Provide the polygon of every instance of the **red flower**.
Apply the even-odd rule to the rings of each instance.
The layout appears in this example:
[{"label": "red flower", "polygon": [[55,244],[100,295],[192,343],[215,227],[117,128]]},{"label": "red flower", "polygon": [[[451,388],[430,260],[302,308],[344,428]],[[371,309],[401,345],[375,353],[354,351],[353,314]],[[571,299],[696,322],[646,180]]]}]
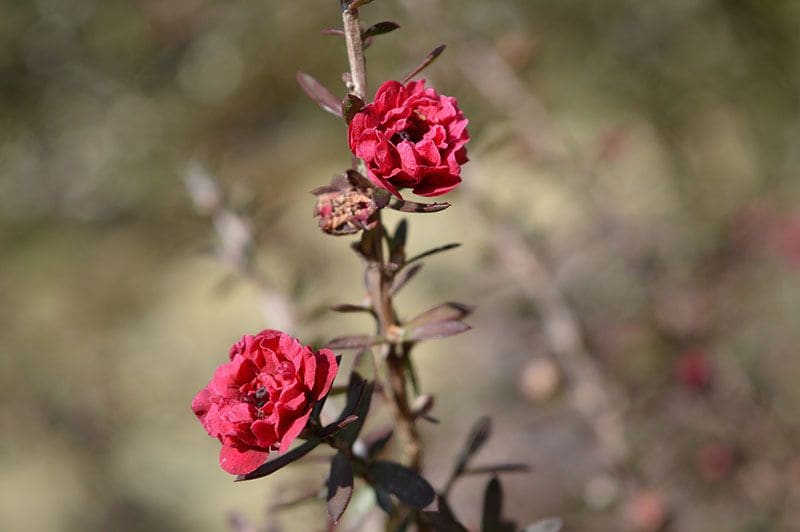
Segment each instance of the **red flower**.
[{"label": "red flower", "polygon": [[396,81],[386,81],[378,90],[373,101],[355,115],[349,125],[349,143],[351,151],[365,162],[369,177],[374,183],[399,197],[398,189],[411,188],[414,193],[423,196],[437,196],[447,193],[460,183],[461,166],[468,161],[465,145],[469,140],[468,123],[454,98],[438,95],[434,89],[425,87],[425,80],[416,80],[403,85]]},{"label": "red flower", "polygon": [[230,361],[218,367],[210,383],[195,396],[192,402],[192,409],[210,436],[221,440],[220,465],[226,472],[233,474],[247,474],[263,464],[271,451],[285,452],[306,425],[315,403],[328,393],[338,369],[334,353],[326,348],[315,352],[294,338],[277,330],[265,330],[254,336],[246,335],[230,348]]}]

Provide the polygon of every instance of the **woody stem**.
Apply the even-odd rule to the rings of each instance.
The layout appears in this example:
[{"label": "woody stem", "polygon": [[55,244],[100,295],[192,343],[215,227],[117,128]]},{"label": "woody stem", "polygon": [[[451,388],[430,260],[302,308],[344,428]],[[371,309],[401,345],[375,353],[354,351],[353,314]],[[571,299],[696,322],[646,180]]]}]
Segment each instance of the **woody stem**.
[{"label": "woody stem", "polygon": [[[390,341],[380,346],[377,355],[379,361],[385,361],[387,370],[387,379],[383,387],[392,406],[399,436],[403,442],[405,456],[409,467],[415,471],[419,470],[421,463],[421,444],[413,413],[409,403],[405,367],[408,354],[405,350],[399,348],[399,344]],[[374,245],[365,273],[365,284],[376,316],[378,336],[390,339],[399,326],[393,305],[391,291],[393,276],[387,267],[383,254],[383,227],[379,219],[372,238]]]}]

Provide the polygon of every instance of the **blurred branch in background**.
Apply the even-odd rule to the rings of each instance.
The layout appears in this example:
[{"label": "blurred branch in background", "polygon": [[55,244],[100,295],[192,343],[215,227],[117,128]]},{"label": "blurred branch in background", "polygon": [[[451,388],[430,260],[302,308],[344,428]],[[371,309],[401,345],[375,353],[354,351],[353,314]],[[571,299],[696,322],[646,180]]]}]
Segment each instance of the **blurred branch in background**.
[{"label": "blurred branch in background", "polygon": [[219,183],[198,161],[191,161],[184,177],[185,185],[197,212],[211,220],[217,239],[216,256],[243,278],[254,284],[260,293],[261,307],[265,320],[265,327],[291,331],[295,329],[297,311],[288,297],[280,290],[270,285],[258,271],[256,264],[254,229],[251,221],[231,208],[226,201],[226,196]]}]

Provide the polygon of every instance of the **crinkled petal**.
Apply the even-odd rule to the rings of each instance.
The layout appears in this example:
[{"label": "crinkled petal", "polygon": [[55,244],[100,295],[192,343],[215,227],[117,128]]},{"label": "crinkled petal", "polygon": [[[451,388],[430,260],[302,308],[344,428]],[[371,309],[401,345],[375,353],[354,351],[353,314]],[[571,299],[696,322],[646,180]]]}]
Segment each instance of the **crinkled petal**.
[{"label": "crinkled petal", "polygon": [[223,445],[220,451],[220,465],[222,469],[231,474],[240,475],[249,473],[261,466],[268,459],[268,452],[246,449],[241,449],[231,446]]}]

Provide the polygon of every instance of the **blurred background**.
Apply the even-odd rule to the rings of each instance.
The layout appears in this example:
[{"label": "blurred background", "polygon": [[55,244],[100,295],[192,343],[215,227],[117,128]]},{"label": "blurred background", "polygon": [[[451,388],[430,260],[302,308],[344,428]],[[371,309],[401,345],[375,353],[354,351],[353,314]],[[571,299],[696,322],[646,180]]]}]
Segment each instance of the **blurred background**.
[{"label": "blurred background", "polygon": [[[376,39],[367,54],[371,92],[384,79],[403,77],[436,45],[448,43],[446,53],[424,74],[443,93],[456,96],[471,122],[470,162],[448,211],[411,219],[410,251],[459,240],[465,246],[432,259],[397,301],[407,318],[446,299],[478,305],[469,334],[423,345],[416,353],[423,389],[436,395],[439,426],[425,425],[426,473],[440,487],[473,419],[491,414],[496,434],[477,462],[528,462],[532,472],[504,477],[506,515],[521,524],[558,514],[569,531],[800,531],[800,325],[800,114],[800,3],[789,0],[554,1],[378,0],[361,10],[365,23],[395,20],[403,29]],[[286,327],[309,343],[372,329],[368,320],[326,311],[328,305],[361,299],[361,265],[344,238],[327,237],[317,229],[310,190],[350,164],[342,123],[319,110],[296,86],[295,71],[302,68],[342,95],[341,73],[347,68],[343,42],[318,31],[341,23],[336,0],[4,0],[0,13],[0,531],[223,530],[234,511],[256,524],[283,522],[286,530],[322,530],[326,511],[320,503],[265,516],[265,507],[322,479],[325,467],[312,461],[254,483],[233,484],[217,463],[218,443],[207,437],[188,406],[239,335],[269,326]],[[484,477],[457,483],[452,506],[465,523],[478,527]]]}]

